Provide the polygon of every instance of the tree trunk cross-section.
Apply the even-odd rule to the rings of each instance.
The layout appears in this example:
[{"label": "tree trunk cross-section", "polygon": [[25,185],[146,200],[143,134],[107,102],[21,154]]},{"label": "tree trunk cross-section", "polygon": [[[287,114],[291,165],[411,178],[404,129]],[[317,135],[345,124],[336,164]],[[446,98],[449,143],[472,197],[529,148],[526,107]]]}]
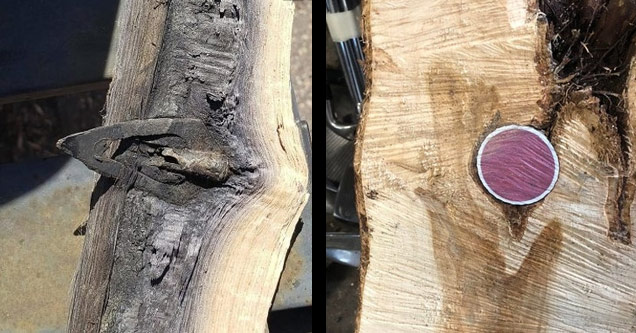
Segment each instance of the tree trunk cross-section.
[{"label": "tree trunk cross-section", "polygon": [[202,120],[217,144],[230,160],[230,175],[226,182],[210,188],[201,188],[194,198],[183,204],[171,203],[112,179],[101,177],[95,188],[81,261],[74,283],[69,325],[69,332],[262,332],[266,330],[266,318],[298,218],[307,199],[307,169],[299,132],[291,111],[289,67],[292,15],[292,2],[266,0],[251,2],[240,0],[174,1],[127,0],[122,6],[123,20],[118,23],[124,32],[118,46],[113,78],[105,108],[104,126],[135,119],[166,118],[197,118]]},{"label": "tree trunk cross-section", "polygon": [[[382,1],[367,0],[363,6],[363,29],[366,48],[368,89],[357,137],[355,164],[363,246],[359,332],[430,331],[510,332],[529,331],[623,332],[636,330],[636,248],[633,241],[636,158],[633,154],[636,118],[636,1],[599,0],[573,1],[556,0]],[[486,136],[497,128],[512,124],[530,126],[543,132],[555,148],[561,169],[552,192],[533,205],[511,206],[488,195],[476,172],[476,152]]]}]

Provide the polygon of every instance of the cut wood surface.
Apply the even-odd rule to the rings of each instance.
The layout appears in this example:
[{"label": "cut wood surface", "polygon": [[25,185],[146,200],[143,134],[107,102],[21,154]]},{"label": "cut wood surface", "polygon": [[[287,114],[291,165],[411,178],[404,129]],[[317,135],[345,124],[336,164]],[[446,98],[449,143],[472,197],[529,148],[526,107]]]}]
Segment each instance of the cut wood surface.
[{"label": "cut wood surface", "polygon": [[[633,41],[636,6],[634,1],[530,1],[518,0],[382,1],[368,0],[363,5],[363,32],[366,43],[368,90],[356,143],[355,168],[362,237],[361,304],[358,321],[359,332],[437,331],[494,332],[550,331],[557,332],[627,332],[636,330],[636,252],[633,235],[634,158],[632,152],[634,115],[636,111],[636,69],[632,69]],[[507,205],[488,194],[480,182],[475,166],[476,151],[485,137],[496,128],[509,124],[528,125],[544,132],[554,147],[560,162],[560,174],[552,192],[535,204],[523,206]]]},{"label": "cut wood surface", "polygon": [[293,3],[284,1],[168,1],[126,0],[121,9],[125,14],[118,23],[123,32],[117,50],[115,67],[105,109],[104,125],[135,119],[162,118],[200,118],[230,160],[231,176],[224,183],[200,190],[196,197],[183,205],[169,203],[117,180],[100,178],[95,188],[81,261],[74,283],[69,325],[69,332],[265,332],[268,312],[298,218],[307,199],[307,169],[299,132],[293,117],[290,90],[289,64]]}]

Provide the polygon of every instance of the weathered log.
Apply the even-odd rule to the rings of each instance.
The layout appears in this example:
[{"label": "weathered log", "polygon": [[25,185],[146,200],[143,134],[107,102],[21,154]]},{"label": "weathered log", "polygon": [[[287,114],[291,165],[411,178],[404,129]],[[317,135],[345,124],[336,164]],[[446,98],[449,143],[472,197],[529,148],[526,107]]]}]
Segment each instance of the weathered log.
[{"label": "weathered log", "polygon": [[[123,32],[118,46],[115,68],[105,108],[104,126],[137,119],[166,118],[191,118],[203,121],[214,146],[229,160],[229,177],[218,182],[203,184],[191,181],[189,196],[184,198],[167,182],[167,193],[158,195],[126,179],[100,177],[95,188],[82,257],[74,283],[69,325],[70,332],[240,332],[265,332],[268,312],[299,215],[307,199],[307,167],[297,126],[293,117],[289,81],[289,60],[293,9],[291,2],[266,0],[251,2],[241,0],[185,1],[128,0],[122,6],[123,19],[118,23]],[[127,138],[115,142],[106,158],[139,167],[149,157],[140,138]],[[190,168],[168,148],[163,155],[166,163],[180,163]],[[158,178],[170,179],[163,173],[175,170],[159,168]]]},{"label": "weathered log", "polygon": [[[385,2],[368,0],[363,8],[367,63],[368,91],[356,144],[357,193],[363,243],[361,306],[358,321],[360,332],[428,331],[507,332],[534,331],[627,332],[636,329],[636,251],[633,236],[634,159],[633,155],[636,78],[633,56],[636,9],[635,1],[510,1],[413,1]],[[546,135],[556,152],[561,167],[554,187],[545,198],[528,205],[510,204],[492,196],[482,183],[476,167],[479,146],[492,131],[510,124],[529,126]],[[509,154],[534,154],[530,151],[510,149]],[[511,174],[501,173],[502,181]]]}]

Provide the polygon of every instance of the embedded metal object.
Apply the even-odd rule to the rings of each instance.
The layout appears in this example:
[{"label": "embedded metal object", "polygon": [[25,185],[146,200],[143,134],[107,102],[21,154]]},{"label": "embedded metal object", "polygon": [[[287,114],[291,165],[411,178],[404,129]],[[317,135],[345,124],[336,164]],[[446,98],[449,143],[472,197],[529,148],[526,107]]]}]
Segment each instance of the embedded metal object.
[{"label": "embedded metal object", "polygon": [[[58,141],[57,146],[66,153],[81,161],[89,168],[104,176],[118,180],[120,185],[138,188],[169,202],[180,203],[188,200],[202,187],[209,187],[215,184],[224,182],[230,175],[229,160],[215,142],[200,119],[181,119],[159,118],[157,119],[135,120],[96,128],[68,136]],[[120,141],[112,156],[109,149],[113,141]]]},{"label": "embedded metal object", "polygon": [[[64,332],[67,305],[64,297],[73,275],[76,263],[80,256],[83,238],[71,235],[72,229],[85,219],[90,205],[90,194],[94,186],[94,172],[86,168],[80,161],[63,156],[46,159],[0,165],[0,213],[0,227],[7,231],[6,235],[22,235],[18,237],[9,236],[0,246],[4,253],[11,252],[11,256],[0,257],[0,266],[14,272],[0,279],[0,285],[10,292],[9,298],[0,303],[0,311],[5,310],[21,320],[14,322],[0,322],[0,330],[19,331],[23,324],[36,331]],[[271,311],[312,305],[312,281],[311,208],[307,209],[302,213],[303,227],[293,244],[285,264],[289,279],[280,282]],[[15,304],[29,306],[34,311],[20,314],[20,307],[10,307]],[[49,265],[60,265],[51,276],[46,274]],[[49,283],[51,287],[43,290],[39,287]],[[37,309],[47,310],[46,316],[36,316],[44,312]],[[24,265],[35,268],[27,270],[23,269]],[[21,262],[20,266],[6,263]],[[64,209],[60,209],[60,203],[64,203]]]}]

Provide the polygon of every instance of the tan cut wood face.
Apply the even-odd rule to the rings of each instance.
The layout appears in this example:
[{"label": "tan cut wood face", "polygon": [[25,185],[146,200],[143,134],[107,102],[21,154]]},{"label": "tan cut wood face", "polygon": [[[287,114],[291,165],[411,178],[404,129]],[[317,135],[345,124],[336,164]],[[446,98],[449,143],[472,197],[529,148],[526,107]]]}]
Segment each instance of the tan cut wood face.
[{"label": "tan cut wood face", "polygon": [[[623,332],[636,330],[636,252],[633,245],[609,239],[608,194],[615,190],[621,142],[594,98],[574,98],[551,120],[548,115],[548,92],[555,83],[547,63],[546,20],[538,15],[536,4],[514,0],[432,1],[404,0],[400,1],[366,1],[363,12],[370,86],[357,139],[355,164],[358,178],[358,207],[362,220],[363,250],[361,305],[358,321],[360,332],[464,331],[468,332],[525,331]],[[474,154],[482,139],[496,127],[512,124],[540,127],[550,123],[551,138],[560,162],[560,175],[552,192],[544,200],[528,207],[511,209],[486,194],[475,175]],[[635,76],[632,72],[626,94],[631,109],[634,105]]]}]

